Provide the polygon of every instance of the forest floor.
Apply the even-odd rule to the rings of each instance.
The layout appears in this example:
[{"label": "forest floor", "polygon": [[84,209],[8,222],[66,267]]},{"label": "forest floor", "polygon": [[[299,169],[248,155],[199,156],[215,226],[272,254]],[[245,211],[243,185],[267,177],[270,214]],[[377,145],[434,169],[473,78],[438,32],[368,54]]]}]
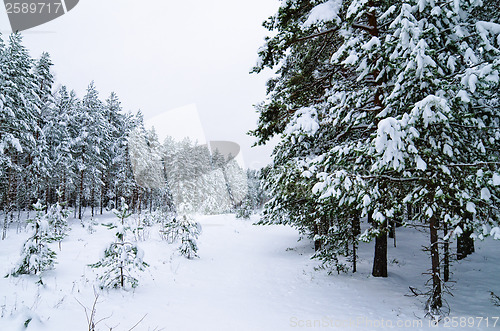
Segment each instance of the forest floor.
[{"label": "forest floor", "polygon": [[[452,263],[450,287],[453,295],[444,296],[452,311],[435,326],[424,314],[425,296],[412,296],[409,286],[424,292],[431,260],[421,248],[427,241],[427,235],[414,229],[398,228],[396,249],[389,240],[389,278],[375,278],[370,275],[374,243],[361,244],[357,273],[329,274],[318,261],[310,259],[314,249],[308,239],[299,240],[301,234],[287,226],[256,226],[251,224],[258,219],[240,220],[231,215],[197,216],[203,228],[199,241],[199,259],[189,260],[179,255],[176,244],[168,244],[160,238],[157,225],[147,229],[138,244],[145,252],[144,260],[150,265],[142,275],[139,285],[135,290],[98,290],[94,271],[86,265],[98,261],[102,251],[113,238],[113,231],[89,221],[70,220],[72,229],[59,250],[57,243],[51,244],[57,253],[57,266],[43,274],[43,285],[37,285],[38,276],[3,277],[13,268],[23,244],[30,233],[24,229],[9,228],[6,239],[0,242],[0,330],[76,330],[89,330],[85,308],[89,315],[97,292],[96,315],[96,330],[274,330],[380,330],[403,329],[413,330],[460,329],[491,330],[500,328],[500,308],[493,304],[490,293],[500,294],[500,242],[490,239],[476,242],[476,252],[464,260]],[[108,223],[114,215],[105,214],[94,223]]]}]

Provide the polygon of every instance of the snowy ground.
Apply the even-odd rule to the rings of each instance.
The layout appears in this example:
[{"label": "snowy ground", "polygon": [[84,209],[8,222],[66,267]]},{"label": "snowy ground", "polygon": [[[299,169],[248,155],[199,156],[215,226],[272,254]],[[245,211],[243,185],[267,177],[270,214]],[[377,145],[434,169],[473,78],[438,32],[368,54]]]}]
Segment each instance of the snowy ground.
[{"label": "snowy ground", "polygon": [[[465,260],[453,265],[454,297],[447,297],[452,310],[449,320],[443,320],[437,328],[430,325],[423,312],[423,298],[409,297],[408,285],[423,290],[428,275],[421,275],[429,266],[428,256],[421,249],[427,238],[424,234],[411,229],[398,229],[398,248],[389,247],[389,278],[383,279],[370,277],[373,243],[363,244],[360,250],[359,272],[355,274],[328,275],[326,271],[318,268],[318,262],[309,260],[313,248],[307,240],[298,241],[299,235],[295,230],[282,226],[261,227],[252,225],[252,221],[237,220],[231,215],[198,217],[204,229],[199,241],[200,259],[188,260],[175,253],[176,245],[169,245],[160,239],[157,226],[150,228],[147,240],[138,244],[146,252],[145,261],[151,265],[140,280],[139,287],[133,291],[113,290],[100,292],[97,307],[98,330],[129,330],[141,321],[133,330],[298,330],[305,329],[370,330],[405,329],[413,330],[458,329],[492,330],[500,328],[500,321],[493,325],[500,314],[500,307],[495,307],[490,300],[490,291],[500,294],[499,242],[491,240],[476,243],[476,253]],[[98,261],[101,250],[113,239],[113,232],[100,225],[94,226],[95,232],[89,233],[87,220],[83,228],[79,221],[73,220],[70,235],[63,241],[61,252],[54,243],[58,256],[58,263],[55,269],[44,274],[44,286],[35,285],[37,278],[29,276],[0,278],[0,330],[24,330],[24,322],[31,318],[27,330],[88,330],[85,312],[82,304],[90,309],[94,300],[95,274],[85,265]],[[19,251],[28,234],[11,229],[6,240],[0,242],[0,271],[2,276],[8,273],[19,256]],[[111,214],[100,218],[101,222],[109,221]]]}]

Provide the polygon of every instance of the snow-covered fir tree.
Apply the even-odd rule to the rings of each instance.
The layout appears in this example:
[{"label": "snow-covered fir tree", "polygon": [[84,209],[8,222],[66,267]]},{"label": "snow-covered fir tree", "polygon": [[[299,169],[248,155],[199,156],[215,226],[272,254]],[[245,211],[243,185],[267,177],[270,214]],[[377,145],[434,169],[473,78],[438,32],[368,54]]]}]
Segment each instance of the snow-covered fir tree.
[{"label": "snow-covered fir tree", "polygon": [[360,218],[367,217],[369,228],[360,238],[365,240],[376,239],[373,276],[387,276],[387,224],[402,223],[407,204],[416,205],[407,224],[427,225],[430,241],[432,286],[427,307],[430,314],[437,313],[442,305],[440,268],[440,229],[445,240],[455,233],[471,232],[473,237],[482,238],[496,231],[499,222],[498,197],[499,81],[500,25],[494,21],[494,15],[477,0],[440,3],[425,0],[390,2],[328,0],[315,2],[289,0],[283,2],[277,14],[264,24],[277,32],[260,51],[261,61],[255,71],[280,64],[277,77],[269,82],[268,101],[259,106],[261,117],[255,134],[262,143],[275,134],[282,134],[269,175],[268,184],[272,198],[265,211],[264,223],[290,223],[312,234],[323,248],[319,255],[335,259],[350,242],[353,248],[348,253],[354,258]]},{"label": "snow-covered fir tree", "polygon": [[[50,236],[49,241],[57,241],[59,244],[59,249],[61,249],[61,241],[66,237],[69,230],[68,219],[71,212],[65,207],[66,203],[57,201],[57,202],[49,207],[47,211],[46,216],[50,229]],[[61,191],[56,191],[59,199],[63,196]]]},{"label": "snow-covered fir tree", "polygon": [[50,237],[50,231],[49,224],[45,210],[46,206],[42,205],[39,200],[33,207],[36,213],[33,219],[28,220],[28,222],[32,228],[33,233],[24,244],[22,250],[20,259],[14,269],[12,270],[11,275],[16,276],[23,274],[35,274],[39,275],[44,271],[53,268],[56,262],[56,254],[48,245]]},{"label": "snow-covered fir tree", "polygon": [[182,255],[188,259],[192,259],[198,257],[198,249],[197,240],[201,232],[201,225],[197,222],[195,222],[189,214],[180,214],[178,224],[178,231],[180,238],[181,244],[180,242],[179,251]]},{"label": "snow-covered fir tree", "polygon": [[131,214],[124,198],[122,198],[120,208],[112,210],[119,221],[106,225],[111,229],[115,229],[116,240],[107,247],[104,251],[101,260],[96,263],[88,265],[92,268],[97,269],[98,277],[101,288],[123,288],[127,289],[137,287],[139,282],[139,272],[144,271],[148,264],[143,261],[144,253],[135,243],[127,241],[127,232],[130,228],[127,220]]}]

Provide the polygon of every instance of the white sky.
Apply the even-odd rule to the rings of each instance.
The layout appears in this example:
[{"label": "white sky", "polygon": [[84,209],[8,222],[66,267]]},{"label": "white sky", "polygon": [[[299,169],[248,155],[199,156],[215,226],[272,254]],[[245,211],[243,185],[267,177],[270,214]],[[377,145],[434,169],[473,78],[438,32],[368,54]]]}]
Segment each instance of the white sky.
[{"label": "white sky", "polygon": [[193,141],[197,141],[199,145],[207,143],[206,135],[196,104],[191,104],[186,106],[181,107],[160,113],[145,120],[145,126],[149,128],[154,127],[160,141],[164,141],[167,136],[171,136],[178,141],[182,141],[185,137],[189,137]]},{"label": "white sky", "polygon": [[[265,83],[270,73],[257,75],[248,73],[257,60],[257,50],[262,45],[266,31],[260,24],[268,17],[274,14],[279,5],[279,0],[185,0],[179,1],[81,0],[76,7],[60,18],[24,32],[24,43],[30,50],[32,57],[37,58],[44,51],[49,52],[53,61],[57,84],[63,84],[76,91],[79,97],[83,96],[90,81],[94,80],[103,101],[113,90],[117,93],[125,110],[136,111],[140,109],[148,119],[170,110],[190,105],[196,107],[206,140],[229,140],[240,144],[246,166],[253,168],[265,165],[269,161],[270,147],[249,148],[255,140],[244,133],[256,127],[257,115],[252,105],[265,99]],[[0,30],[5,41],[11,31],[5,10],[0,8]]]}]

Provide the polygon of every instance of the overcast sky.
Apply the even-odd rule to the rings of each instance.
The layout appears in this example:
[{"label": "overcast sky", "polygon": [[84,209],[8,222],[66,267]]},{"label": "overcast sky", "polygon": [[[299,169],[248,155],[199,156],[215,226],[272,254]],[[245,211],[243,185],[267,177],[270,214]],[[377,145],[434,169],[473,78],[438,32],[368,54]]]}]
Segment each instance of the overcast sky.
[{"label": "overcast sky", "polygon": [[[257,116],[252,105],[265,99],[265,82],[271,73],[257,75],[248,73],[257,60],[257,49],[262,45],[266,31],[261,24],[263,20],[274,14],[279,5],[279,0],[187,0],[175,1],[81,0],[77,6],[62,17],[24,32],[24,43],[29,49],[32,57],[38,58],[43,51],[49,52],[54,63],[55,83],[66,85],[82,97],[89,82],[94,80],[103,100],[113,91],[117,93],[125,110],[136,111],[140,109],[147,119],[176,108],[195,105],[207,140],[231,140],[241,145],[246,167],[257,168],[268,162],[271,147],[250,148],[255,139],[244,134],[256,126]],[[5,40],[11,30],[5,10],[0,10],[0,29]]]}]

